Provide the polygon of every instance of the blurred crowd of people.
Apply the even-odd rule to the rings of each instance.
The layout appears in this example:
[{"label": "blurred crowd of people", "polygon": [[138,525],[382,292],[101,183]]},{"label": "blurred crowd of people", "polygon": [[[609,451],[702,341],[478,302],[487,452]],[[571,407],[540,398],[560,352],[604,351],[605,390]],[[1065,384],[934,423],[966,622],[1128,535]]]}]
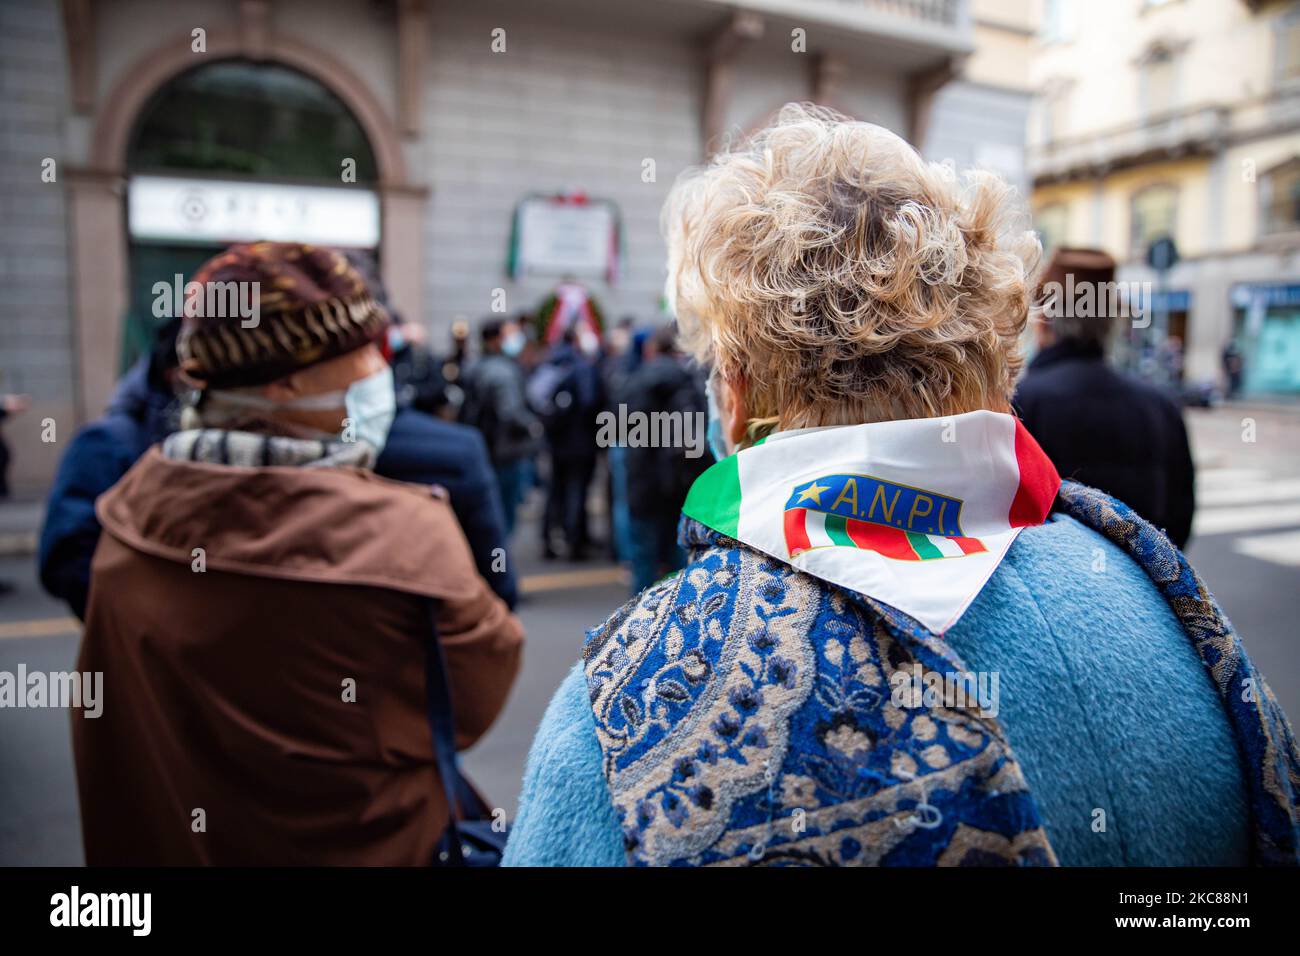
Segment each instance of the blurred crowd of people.
[{"label": "blurred crowd of people", "polygon": [[[677,544],[677,523],[687,490],[711,460],[681,447],[614,443],[602,448],[597,423],[602,412],[705,416],[706,408],[704,373],[679,351],[673,323],[641,324],[627,316],[606,331],[556,314],[547,325],[527,313],[508,318],[490,317],[481,320],[475,337],[463,322],[453,328],[451,349],[442,360],[432,355],[420,332],[396,325],[393,335],[394,372],[400,397],[422,411],[474,427],[482,435],[495,476],[507,535],[512,535],[523,504],[534,494],[542,501],[538,534],[542,558],[578,561],[601,555],[628,564],[632,571],[634,593],[684,564],[685,554]],[[604,501],[604,539],[592,529],[595,501]]]}]

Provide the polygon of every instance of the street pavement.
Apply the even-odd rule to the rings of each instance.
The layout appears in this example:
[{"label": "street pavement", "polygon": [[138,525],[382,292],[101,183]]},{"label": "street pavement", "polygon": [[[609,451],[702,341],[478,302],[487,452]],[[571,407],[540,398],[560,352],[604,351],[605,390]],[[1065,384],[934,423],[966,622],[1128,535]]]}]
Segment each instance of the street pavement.
[{"label": "street pavement", "polygon": [[[1300,409],[1232,405],[1213,410],[1189,409],[1187,416],[1198,466],[1198,508],[1189,556],[1237,628],[1250,653],[1294,721],[1300,707]],[[603,620],[629,597],[625,576],[609,563],[542,562],[533,529],[537,502],[523,518],[515,558],[527,592],[519,611],[528,633],[523,669],[504,712],[487,736],[463,758],[466,771],[492,803],[513,816],[525,758],[536,727],[556,686],[579,656],[585,630]],[[79,864],[82,860],[67,714],[59,709],[0,709],[0,865]],[[78,622],[39,589],[30,555],[0,557],[0,579],[14,586],[0,597],[0,671],[14,672],[21,662],[30,671],[70,670],[75,664]]]},{"label": "street pavement", "polygon": [[1188,409],[1187,419],[1197,463],[1197,506],[1187,555],[1235,627],[1254,661],[1294,724],[1300,719],[1300,407],[1281,408],[1232,404],[1213,410]]}]

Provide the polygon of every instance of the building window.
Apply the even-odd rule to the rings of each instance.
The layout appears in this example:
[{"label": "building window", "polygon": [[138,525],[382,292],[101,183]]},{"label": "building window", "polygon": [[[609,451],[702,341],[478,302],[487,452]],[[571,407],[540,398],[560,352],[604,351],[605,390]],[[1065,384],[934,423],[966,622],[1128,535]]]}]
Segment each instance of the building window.
[{"label": "building window", "polygon": [[1134,194],[1131,203],[1131,220],[1130,253],[1133,258],[1142,258],[1153,241],[1164,236],[1173,236],[1175,229],[1178,192],[1175,186],[1162,184],[1147,187]]},{"label": "building window", "polygon": [[1068,207],[1063,203],[1054,203],[1038,210],[1034,217],[1035,225],[1046,256],[1056,247],[1065,243],[1067,239],[1068,217]]},{"label": "building window", "polygon": [[1063,139],[1067,134],[1069,126],[1070,88],[1068,83],[1058,81],[1049,84],[1041,99],[1039,108],[1041,139],[1042,143],[1052,143]]},{"label": "building window", "polygon": [[[157,324],[154,285],[178,275],[191,276],[199,265],[221,250],[231,237],[211,222],[246,227],[251,223],[349,231],[352,226],[321,193],[366,204],[367,186],[379,181],[377,162],[365,131],[346,105],[322,83],[284,65],[231,59],[206,64],[177,75],[155,92],[136,119],[128,151],[129,304],[123,324],[122,369],[151,347]],[[164,195],[174,183],[186,184],[183,201],[164,207],[161,221],[137,230],[131,202],[145,194]],[[377,251],[360,241],[337,243],[352,248],[366,270],[374,271]],[[355,180],[344,185],[345,160],[354,161]],[[363,214],[356,235],[365,235],[368,225]],[[308,210],[328,209],[318,223]],[[288,240],[304,236],[277,235]]]},{"label": "building window", "polygon": [[1261,220],[1261,235],[1269,236],[1300,232],[1300,157],[1296,157],[1271,169],[1260,177]]},{"label": "building window", "polygon": [[1072,33],[1072,0],[1045,0],[1043,11],[1042,38],[1048,42],[1062,42],[1071,39]]},{"label": "building window", "polygon": [[1277,19],[1275,30],[1275,78],[1280,85],[1300,81],[1300,7],[1294,6]]},{"label": "building window", "polygon": [[361,127],[343,103],[322,84],[294,70],[275,64],[230,60],[202,66],[178,76],[163,86],[140,113],[127,160],[134,171],[182,171],[339,184],[342,158],[355,159],[356,183],[374,183],[378,178],[373,152]]},{"label": "building window", "polygon": [[1178,73],[1176,57],[1171,50],[1158,46],[1148,53],[1141,65],[1140,81],[1141,85],[1141,111],[1144,117],[1159,117],[1173,112],[1177,105],[1177,89]]}]

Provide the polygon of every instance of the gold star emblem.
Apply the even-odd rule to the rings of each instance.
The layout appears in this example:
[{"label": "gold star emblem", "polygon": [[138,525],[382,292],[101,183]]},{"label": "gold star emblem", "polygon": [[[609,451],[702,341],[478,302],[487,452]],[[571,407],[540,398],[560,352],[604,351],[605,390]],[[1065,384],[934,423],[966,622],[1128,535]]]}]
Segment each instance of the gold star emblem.
[{"label": "gold star emblem", "polygon": [[820,506],[820,495],[825,492],[830,490],[829,486],[821,486],[816,480],[800,493],[799,503],[811,500],[815,504]]}]

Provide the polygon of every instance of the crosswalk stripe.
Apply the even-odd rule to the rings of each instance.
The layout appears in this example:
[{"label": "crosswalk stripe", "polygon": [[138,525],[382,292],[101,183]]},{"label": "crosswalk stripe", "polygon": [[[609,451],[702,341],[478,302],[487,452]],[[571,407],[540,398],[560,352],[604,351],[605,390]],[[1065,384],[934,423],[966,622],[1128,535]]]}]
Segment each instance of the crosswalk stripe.
[{"label": "crosswalk stripe", "polygon": [[1251,482],[1217,486],[1202,490],[1198,487],[1196,499],[1197,507],[1260,503],[1270,501],[1300,500],[1300,478],[1270,481]]},{"label": "crosswalk stripe", "polygon": [[1232,542],[1233,550],[1246,556],[1282,565],[1300,566],[1300,530],[1277,533],[1240,537]]},{"label": "crosswalk stripe", "polygon": [[1220,468],[1209,468],[1196,471],[1196,482],[1198,487],[1226,485],[1236,486],[1244,483],[1265,482],[1269,480],[1270,476],[1268,472],[1260,469]]},{"label": "crosswalk stripe", "polygon": [[[1211,468],[1198,471],[1196,482],[1197,491],[1193,530],[1195,537],[1292,528],[1300,524],[1300,477],[1274,478],[1268,471],[1246,468]],[[1291,531],[1280,535],[1260,535],[1234,542],[1234,550],[1252,557],[1284,564],[1292,563],[1287,559]]]},{"label": "crosswalk stripe", "polygon": [[1200,536],[1224,534],[1256,530],[1285,528],[1300,525],[1300,503],[1277,506],[1243,507],[1229,507],[1197,509],[1193,523],[1193,534]]}]

